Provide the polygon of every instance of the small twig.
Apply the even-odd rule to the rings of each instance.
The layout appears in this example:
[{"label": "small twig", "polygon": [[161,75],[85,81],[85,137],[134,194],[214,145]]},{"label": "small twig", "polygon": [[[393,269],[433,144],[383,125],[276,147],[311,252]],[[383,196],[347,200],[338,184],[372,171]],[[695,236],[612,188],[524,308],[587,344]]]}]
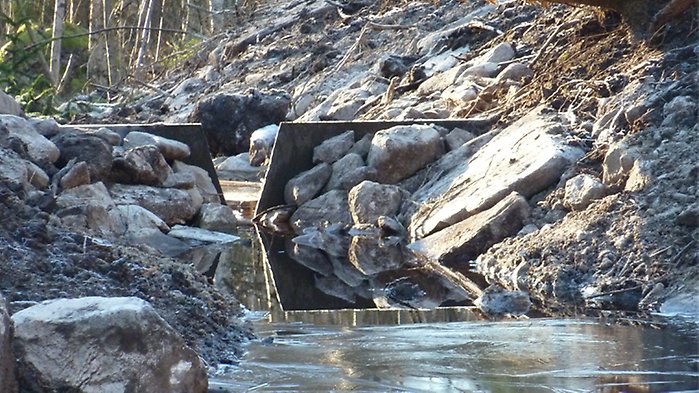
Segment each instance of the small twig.
[{"label": "small twig", "polygon": [[680,259],[685,252],[695,243],[695,240],[691,240],[688,244],[683,247],[673,258],[671,261],[671,264],[677,264]]},{"label": "small twig", "polygon": [[331,73],[333,74],[339,71],[347,62],[353,53],[356,49],[363,45],[366,40],[366,34],[368,30],[368,24],[365,24],[360,33],[355,43],[348,49],[346,53],[343,57],[333,69]]}]

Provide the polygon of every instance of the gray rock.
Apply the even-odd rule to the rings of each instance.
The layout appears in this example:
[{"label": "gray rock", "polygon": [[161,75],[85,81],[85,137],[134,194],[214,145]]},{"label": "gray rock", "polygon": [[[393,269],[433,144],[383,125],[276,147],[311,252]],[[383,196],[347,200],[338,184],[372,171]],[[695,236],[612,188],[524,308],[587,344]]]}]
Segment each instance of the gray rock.
[{"label": "gray rock", "polygon": [[250,165],[249,160],[249,153],[245,152],[238,155],[229,157],[218,163],[215,166],[219,179],[246,181],[256,181],[264,175],[265,168]]},{"label": "gray rock", "polygon": [[[13,341],[14,329],[8,313],[6,300],[0,293],[0,385],[5,393],[16,393],[18,389],[16,377],[16,362],[13,349]],[[2,99],[0,94],[0,100]]]},{"label": "gray rock", "polygon": [[356,300],[356,294],[352,287],[348,285],[335,276],[323,277],[316,276],[314,281],[315,283],[315,287],[324,293],[331,296],[341,299],[350,303],[354,303]]},{"label": "gray rock", "polygon": [[348,191],[365,180],[374,181],[378,180],[378,171],[374,168],[366,166],[361,166],[363,167],[356,168],[344,174],[339,180],[339,189],[346,190]]},{"label": "gray rock", "polygon": [[502,82],[500,81],[510,80],[518,82],[533,76],[533,71],[526,65],[518,62],[510,64],[503,69],[498,75],[495,82]]},{"label": "gray rock", "polygon": [[260,92],[255,90],[251,90],[243,94],[226,92],[213,94],[201,100],[192,114],[189,120],[201,123],[214,156],[219,154],[234,155],[249,151],[249,140],[251,133],[255,130],[270,124],[278,124],[284,120],[289,109],[291,100],[288,93],[281,91]]},{"label": "gray rock", "polygon": [[199,358],[146,301],[134,297],[126,298],[85,297],[76,299],[61,299],[46,301],[12,315],[16,331],[15,347],[20,366],[20,378],[29,391],[55,391],[119,393],[128,391],[162,393],[205,393],[208,386],[205,366]]},{"label": "gray rock", "polygon": [[221,232],[230,233],[237,227],[237,221],[230,207],[228,206],[215,203],[206,203],[201,206],[195,222],[198,227],[209,230]]},{"label": "gray rock", "polygon": [[328,257],[321,251],[319,249],[291,242],[291,243],[287,245],[287,251],[289,255],[293,260],[307,268],[323,276],[330,276],[333,272],[333,268],[329,261]]},{"label": "gray rock", "polygon": [[28,173],[27,173],[30,184],[39,189],[46,189],[50,181],[50,179],[46,172],[37,165],[30,161],[23,160],[26,164]]},{"label": "gray rock", "polygon": [[43,167],[47,166],[57,161],[61,153],[55,144],[37,132],[28,120],[12,115],[0,115],[0,128],[4,128],[9,131],[9,136],[16,138],[23,142],[26,146],[27,152],[33,162]]},{"label": "gray rock", "polygon": [[322,143],[314,148],[313,155],[313,163],[323,162],[329,164],[331,164],[343,157],[354,145],[354,131],[350,130],[322,142]]},{"label": "gray rock", "polygon": [[194,174],[191,172],[181,172],[177,173],[173,171],[169,171],[168,177],[166,179],[162,184],[162,187],[167,188],[190,189],[194,188],[196,184],[196,180]]},{"label": "gray rock", "polygon": [[529,206],[524,197],[514,192],[492,207],[485,211],[472,216],[410,244],[409,248],[434,260],[446,263],[466,263],[484,252],[491,246],[507,237],[515,234],[522,228],[524,220],[529,216],[530,211]]},{"label": "gray rock", "polygon": [[159,148],[153,145],[142,146],[130,148],[121,155],[114,157],[112,165],[111,179],[115,182],[129,184],[141,184],[155,186],[162,185],[168,177],[171,170]]},{"label": "gray rock", "polygon": [[265,164],[271,156],[273,147],[279,128],[277,124],[271,124],[256,130],[251,134],[250,138],[249,161],[250,165],[255,166],[259,166]]},{"label": "gray rock", "polygon": [[109,144],[113,146],[119,146],[123,144],[123,140],[120,134],[106,127],[102,127],[94,132],[93,135],[99,137]]},{"label": "gray rock", "polygon": [[84,205],[90,205],[101,206],[107,208],[112,208],[116,206],[110,195],[110,194],[105,185],[101,181],[93,184],[79,186],[74,188],[64,190],[57,196],[56,203],[59,208],[69,208]]},{"label": "gray rock", "polygon": [[448,150],[453,150],[461,146],[465,143],[475,138],[474,134],[468,131],[459,128],[455,128],[446,135],[445,140]]},{"label": "gray rock", "polygon": [[56,135],[60,130],[60,126],[56,120],[52,118],[33,118],[29,119],[35,129],[35,130],[45,137],[50,138]]},{"label": "gray rock", "polygon": [[324,228],[330,225],[335,224],[347,227],[351,226],[352,218],[349,209],[347,199],[347,192],[339,190],[333,190],[307,202],[300,206],[293,214],[290,219],[290,223],[293,229],[296,233],[301,234],[304,228],[314,227],[317,228]]},{"label": "gray rock", "polygon": [[373,137],[373,134],[369,133],[363,136],[359,141],[355,142],[348,152],[348,154],[353,153],[360,155],[365,160],[367,156],[371,147],[371,141]]},{"label": "gray rock", "polygon": [[622,141],[609,147],[604,159],[602,167],[603,171],[602,179],[604,184],[608,186],[615,186],[623,184],[627,179],[630,172],[639,154],[635,148],[630,148],[625,141]]},{"label": "gray rock", "polygon": [[422,125],[412,125],[410,126],[397,126],[384,130],[379,131],[373,136],[371,149],[368,155],[367,162],[369,166],[377,169],[380,181],[386,183],[395,183],[412,175],[420,169],[437,159],[445,150],[439,133],[434,127]]},{"label": "gray rock", "polygon": [[126,224],[124,236],[136,236],[153,231],[157,231],[168,232],[170,229],[166,223],[156,215],[143,207],[136,205],[119,205],[117,207],[123,216]]},{"label": "gray rock", "polygon": [[0,90],[0,114],[4,114],[16,116],[22,116],[23,112],[20,106],[15,99],[11,96]]},{"label": "gray rock", "polygon": [[134,232],[129,234],[128,238],[132,243],[140,245],[144,247],[148,247],[169,257],[180,257],[192,250],[192,246],[183,241],[167,235],[158,230],[152,229]]},{"label": "gray rock", "polygon": [[428,96],[436,92],[441,92],[452,86],[468,67],[468,64],[460,64],[444,72],[436,73],[423,82],[418,88],[417,93],[422,96]]},{"label": "gray rock", "polygon": [[473,302],[481,311],[490,316],[497,316],[510,315],[517,316],[526,314],[529,310],[531,303],[528,293],[521,291],[508,291],[497,285],[492,285],[485,289],[483,294]]},{"label": "gray rock", "polygon": [[207,230],[205,229],[180,225],[174,225],[168,233],[169,236],[184,240],[192,240],[200,242],[222,244],[231,243],[239,241],[241,237],[225,233]]},{"label": "gray rock", "polygon": [[410,68],[411,63],[410,59],[400,56],[392,54],[388,54],[381,57],[378,62],[376,67],[380,75],[385,78],[390,80],[393,77],[402,77]]},{"label": "gray rock", "polygon": [[676,221],[678,224],[690,227],[699,227],[699,203],[695,202],[694,204],[688,207],[684,210],[677,216]]},{"label": "gray rock", "polygon": [[568,180],[565,185],[564,204],[567,207],[573,210],[580,211],[585,209],[593,201],[604,197],[606,189],[604,185],[597,178],[587,174],[580,174]]},{"label": "gray rock", "polygon": [[165,138],[144,132],[132,131],[127,134],[123,140],[123,146],[127,149],[131,149],[151,145],[157,147],[162,155],[169,161],[180,160],[187,158],[191,154],[191,150],[187,144],[174,140]]},{"label": "gray rock", "polygon": [[91,179],[88,165],[84,161],[80,161],[71,167],[60,179],[59,183],[62,189],[65,190],[83,185],[91,184]]},{"label": "gray rock", "polygon": [[355,225],[368,224],[375,225],[380,216],[395,216],[398,212],[404,197],[404,191],[397,186],[381,184],[369,181],[365,181],[350,190],[348,197],[349,206],[353,221]]},{"label": "gray rock", "polygon": [[689,96],[677,96],[668,103],[665,104],[663,108],[663,114],[665,117],[661,125],[663,126],[676,127],[686,126],[687,127],[691,127],[696,124],[697,116],[697,102]]},{"label": "gray rock", "polygon": [[76,158],[77,161],[83,161],[87,163],[92,181],[99,181],[107,179],[110,174],[112,166],[112,146],[99,137],[90,134],[75,132],[65,132],[56,136],[52,140],[60,150],[60,157],[56,163],[60,167],[65,166],[71,159]]},{"label": "gray rock", "polygon": [[342,189],[342,183],[346,184],[345,177],[349,174],[361,167],[365,167],[364,161],[360,155],[352,153],[349,153],[337,161],[332,164],[332,170],[331,175],[324,189],[324,192],[334,189]]},{"label": "gray rock", "polygon": [[313,168],[297,175],[286,183],[284,191],[284,197],[286,204],[292,204],[301,205],[315,197],[323,188],[327,183],[332,173],[332,167],[324,162],[317,165]]},{"label": "gray rock", "polygon": [[28,161],[24,160],[15,152],[4,148],[0,148],[0,179],[8,182],[14,189],[26,191],[29,187],[29,178]]},{"label": "gray rock", "polygon": [[515,55],[515,51],[511,44],[507,43],[501,43],[496,46],[492,48],[483,55],[478,60],[479,63],[493,63],[498,64],[513,59]]},{"label": "gray rock", "polygon": [[[452,164],[445,166],[441,176],[431,179],[412,195],[417,211],[408,210],[402,213],[409,217],[409,229],[412,239],[421,238],[438,230],[461,221],[479,212],[489,209],[512,192],[516,191],[526,197],[530,197],[558,181],[561,175],[570,164],[582,156],[583,151],[570,145],[559,134],[550,131],[559,129],[566,122],[557,116],[542,113],[540,108],[533,111],[497,134],[467,160],[452,160]],[[471,143],[480,144],[480,137],[464,145],[464,153],[468,153]],[[455,154],[462,152],[460,148],[451,152]],[[448,198],[439,198],[447,193],[451,196]],[[434,168],[439,169],[439,163]]]},{"label": "gray rock", "polygon": [[356,236],[352,238],[348,253],[348,258],[351,264],[357,268],[363,274],[369,276],[375,275],[384,272],[399,269],[403,264],[403,253],[400,247],[381,244],[377,238]]},{"label": "gray rock", "polygon": [[498,74],[499,68],[498,64],[489,62],[485,62],[487,63],[482,63],[473,65],[464,70],[463,75],[468,75],[487,78],[494,77]]},{"label": "gray rock", "polygon": [[64,225],[80,232],[90,231],[106,237],[116,236],[125,232],[125,222],[123,217],[110,196],[105,186],[101,181],[93,184],[84,185],[64,190],[56,197],[56,204],[59,209],[56,213]]},{"label": "gray rock", "polygon": [[196,189],[203,199],[203,202],[210,203],[220,203],[221,199],[215,186],[207,171],[200,167],[183,163],[179,161],[175,161],[172,166],[172,168],[176,174],[191,173],[194,178],[194,189]]},{"label": "gray rock", "polygon": [[114,202],[118,205],[139,205],[152,212],[163,220],[169,225],[181,224],[187,222],[194,217],[201,205],[197,206],[188,192],[183,190],[159,188],[142,185],[132,185],[114,184],[109,191],[112,196]]}]

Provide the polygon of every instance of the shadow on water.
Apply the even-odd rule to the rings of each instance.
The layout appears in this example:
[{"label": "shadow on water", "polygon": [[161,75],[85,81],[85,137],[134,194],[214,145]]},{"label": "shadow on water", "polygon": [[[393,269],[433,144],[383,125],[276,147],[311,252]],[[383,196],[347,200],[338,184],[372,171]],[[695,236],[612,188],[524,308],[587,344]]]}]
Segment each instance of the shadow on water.
[{"label": "shadow on water", "polygon": [[266,391],[459,392],[640,392],[699,391],[699,343],[696,328],[685,331],[634,326],[606,325],[595,321],[543,319],[517,320],[495,322],[485,321],[470,306],[469,296],[444,272],[425,269],[396,244],[362,248],[361,239],[338,239],[337,245],[318,248],[312,237],[296,241],[260,234],[248,233],[251,243],[232,244],[222,252],[214,278],[216,285],[235,294],[250,310],[260,339],[249,344],[247,353],[238,366],[224,369],[210,382],[210,392]]}]

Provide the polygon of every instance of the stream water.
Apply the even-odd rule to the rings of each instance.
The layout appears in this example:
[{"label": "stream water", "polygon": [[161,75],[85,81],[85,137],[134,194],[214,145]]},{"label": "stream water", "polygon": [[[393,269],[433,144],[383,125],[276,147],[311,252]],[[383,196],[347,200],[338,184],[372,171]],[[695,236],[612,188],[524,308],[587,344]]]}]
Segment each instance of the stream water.
[{"label": "stream water", "polygon": [[[539,318],[485,322],[471,307],[444,305],[454,301],[442,291],[442,306],[431,309],[397,308],[367,308],[367,300],[357,295],[348,300],[344,290],[335,297],[323,292],[318,278],[333,277],[316,264],[298,263],[286,251],[291,243],[262,241],[263,247],[253,238],[252,244],[235,244],[221,256],[215,278],[216,284],[236,294],[250,311],[259,340],[251,341],[239,365],[222,369],[210,382],[210,392],[262,391],[267,392],[321,392],[340,391],[385,392],[664,392],[672,391],[699,392],[699,333],[695,325],[670,328],[627,326],[582,319],[551,319]],[[369,289],[369,297],[387,297],[379,290],[379,296]],[[354,306],[346,307],[351,299]]]}]

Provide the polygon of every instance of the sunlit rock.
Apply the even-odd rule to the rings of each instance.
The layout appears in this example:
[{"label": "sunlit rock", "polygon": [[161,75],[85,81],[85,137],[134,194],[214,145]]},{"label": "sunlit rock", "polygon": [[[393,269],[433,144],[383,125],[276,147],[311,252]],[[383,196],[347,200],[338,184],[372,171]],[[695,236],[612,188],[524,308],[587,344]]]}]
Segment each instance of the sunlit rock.
[{"label": "sunlit rock", "polygon": [[208,385],[205,366],[196,353],[186,346],[183,339],[161,318],[148,302],[134,297],[118,298],[85,297],[87,298],[49,300],[21,311],[12,316],[15,326],[15,348],[19,363],[18,368],[22,384],[32,391],[69,391],[79,393],[101,392],[106,393],[116,393],[146,391],[156,393],[205,393]]}]

